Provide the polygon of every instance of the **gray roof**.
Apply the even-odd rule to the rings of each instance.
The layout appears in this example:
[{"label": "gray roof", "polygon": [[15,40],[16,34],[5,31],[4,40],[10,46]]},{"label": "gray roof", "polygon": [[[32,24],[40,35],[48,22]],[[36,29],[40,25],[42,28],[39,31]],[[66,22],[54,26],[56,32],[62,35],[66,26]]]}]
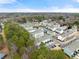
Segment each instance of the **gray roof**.
[{"label": "gray roof", "polygon": [[66,47],[72,50],[73,51],[79,48],[79,39],[76,40]]},{"label": "gray roof", "polygon": [[79,39],[75,40],[75,41],[71,43],[67,46],[64,48],[65,53],[67,53],[70,57],[72,53],[74,53],[75,50],[79,49]]},{"label": "gray roof", "polygon": [[71,29],[69,29],[65,31],[64,32],[64,33],[60,36],[65,37],[73,33],[73,30]]},{"label": "gray roof", "polygon": [[37,29],[37,30],[32,33],[32,34],[36,34],[42,32],[43,32],[43,30]]},{"label": "gray roof", "polygon": [[44,35],[44,36],[37,39],[35,39],[36,43],[44,41],[48,39],[52,40],[52,37],[49,35]]},{"label": "gray roof", "polygon": [[65,48],[64,47],[64,52],[71,57],[73,55],[73,51],[69,50],[71,49]]}]

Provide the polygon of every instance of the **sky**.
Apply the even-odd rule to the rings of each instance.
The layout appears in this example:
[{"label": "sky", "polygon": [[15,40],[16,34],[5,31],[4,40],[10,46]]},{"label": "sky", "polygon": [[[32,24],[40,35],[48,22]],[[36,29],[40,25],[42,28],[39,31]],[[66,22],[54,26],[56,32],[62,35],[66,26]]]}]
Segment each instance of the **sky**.
[{"label": "sky", "polygon": [[78,12],[79,14],[79,0],[0,0],[0,12],[69,12],[73,13]]}]

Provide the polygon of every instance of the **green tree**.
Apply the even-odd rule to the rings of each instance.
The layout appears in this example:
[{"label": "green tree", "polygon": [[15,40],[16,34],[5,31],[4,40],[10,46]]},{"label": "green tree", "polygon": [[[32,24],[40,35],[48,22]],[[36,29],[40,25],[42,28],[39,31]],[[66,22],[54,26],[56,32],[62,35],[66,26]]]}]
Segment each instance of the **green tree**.
[{"label": "green tree", "polygon": [[13,57],[13,59],[21,59],[21,56],[19,54],[15,53]]},{"label": "green tree", "polygon": [[4,24],[4,30],[6,37],[7,38],[10,50],[14,50],[10,48],[13,47],[14,44],[17,48],[16,51],[17,55],[18,53],[21,57],[22,55],[26,50],[27,47],[31,47],[34,46],[34,40],[30,39],[30,35],[28,31],[23,28],[24,27],[18,26],[20,25],[14,22],[8,22]]},{"label": "green tree", "polygon": [[32,51],[29,57],[31,58],[29,59],[65,59],[65,57],[67,57],[63,51],[61,50],[51,50],[53,51],[49,50],[46,46],[45,48],[45,44],[43,43],[42,42],[39,49],[34,49],[36,50]]},{"label": "green tree", "polygon": [[0,35],[0,51],[3,47],[3,43],[4,44],[2,35]]},{"label": "green tree", "polygon": [[42,42],[39,49],[36,49],[33,51],[32,52],[30,55],[30,59],[47,59],[50,51],[49,52],[49,48],[48,50]]}]

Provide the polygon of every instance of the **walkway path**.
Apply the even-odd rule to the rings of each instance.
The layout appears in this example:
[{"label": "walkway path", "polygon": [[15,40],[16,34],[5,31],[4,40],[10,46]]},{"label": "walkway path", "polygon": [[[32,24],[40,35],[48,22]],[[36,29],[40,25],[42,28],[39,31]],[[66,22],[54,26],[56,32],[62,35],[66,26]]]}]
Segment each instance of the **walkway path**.
[{"label": "walkway path", "polygon": [[[4,28],[2,31],[2,33],[0,33],[3,37],[4,45],[4,47],[1,51],[6,54],[9,55],[8,43],[4,32]],[[10,59],[8,55],[5,59]]]}]

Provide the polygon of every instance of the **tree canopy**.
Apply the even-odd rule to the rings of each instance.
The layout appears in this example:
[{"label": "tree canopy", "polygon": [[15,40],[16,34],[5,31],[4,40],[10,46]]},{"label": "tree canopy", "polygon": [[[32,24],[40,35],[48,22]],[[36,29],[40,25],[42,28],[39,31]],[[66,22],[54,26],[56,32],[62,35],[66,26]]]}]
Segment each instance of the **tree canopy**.
[{"label": "tree canopy", "polygon": [[31,51],[30,58],[31,59],[65,59],[66,55],[65,54],[62,50],[52,50],[52,51],[48,49],[48,48],[43,45],[45,44],[41,44],[40,48],[35,50],[32,52]]},{"label": "tree canopy", "polygon": [[3,43],[4,44],[2,35],[0,35],[0,49],[4,48],[3,47]]},{"label": "tree canopy", "polygon": [[[26,51],[26,48],[31,47],[34,45],[34,40],[30,39],[30,35],[28,31],[23,28],[24,27],[18,26],[20,25],[14,22],[8,22],[4,24],[4,29],[6,37],[7,38],[10,50],[14,50],[10,48],[13,47],[20,56]],[[16,45],[15,46],[15,47],[12,46]],[[17,49],[14,48],[17,47]]]}]

